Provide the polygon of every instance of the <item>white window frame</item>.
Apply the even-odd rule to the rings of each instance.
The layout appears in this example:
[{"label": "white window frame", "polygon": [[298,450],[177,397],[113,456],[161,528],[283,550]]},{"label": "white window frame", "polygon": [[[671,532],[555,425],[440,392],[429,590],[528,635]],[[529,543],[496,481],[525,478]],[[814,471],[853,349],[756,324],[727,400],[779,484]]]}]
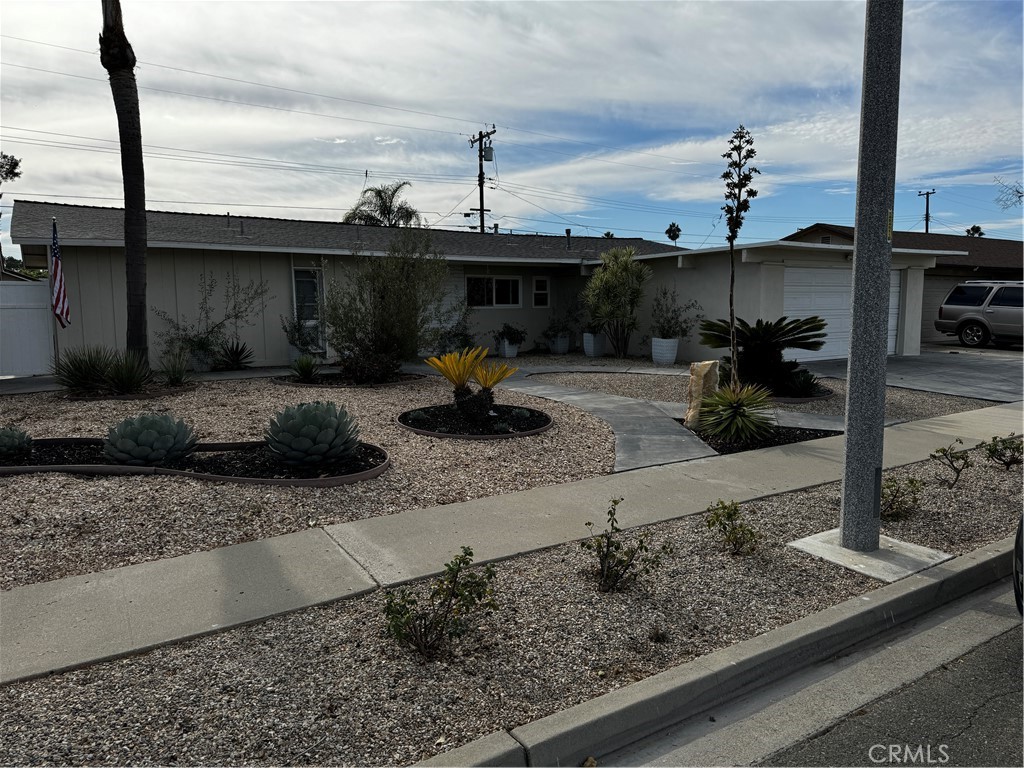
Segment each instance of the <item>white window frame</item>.
[{"label": "white window frame", "polygon": [[[533,279],[533,308],[550,308],[551,304],[551,282],[549,277],[545,276],[535,276]],[[538,304],[538,295],[543,295],[544,299],[544,304]],[[544,282],[544,287],[542,291],[538,286],[538,282]]]},{"label": "white window frame", "polygon": [[495,281],[504,281],[513,282],[517,283],[519,302],[514,304],[500,304],[495,301],[491,304],[485,304],[479,305],[469,304],[474,309],[513,309],[522,308],[523,295],[522,284],[522,278],[519,276],[501,275],[475,275],[467,274],[465,277],[465,294],[468,305],[469,298],[469,280],[476,279],[488,280],[492,282],[491,297],[495,296]]},{"label": "white window frame", "polygon": [[[316,280],[316,291],[318,306],[321,304],[324,298],[324,277],[322,267],[316,266],[297,266],[293,264],[292,269],[292,279],[291,283],[292,295],[292,311],[297,317],[298,303],[298,293],[296,283],[296,276],[298,271],[311,272],[315,274]],[[325,351],[325,341],[321,335],[319,342],[320,352]],[[316,326],[318,322],[314,319],[304,321],[307,326]]]}]

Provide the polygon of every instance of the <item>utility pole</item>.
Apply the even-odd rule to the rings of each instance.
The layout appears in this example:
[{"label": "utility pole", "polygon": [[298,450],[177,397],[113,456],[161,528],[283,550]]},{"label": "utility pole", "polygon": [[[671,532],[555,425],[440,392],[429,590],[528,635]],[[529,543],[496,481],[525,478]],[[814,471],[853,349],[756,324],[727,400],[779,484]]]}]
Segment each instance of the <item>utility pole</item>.
[{"label": "utility pole", "polygon": [[489,139],[485,147],[484,141],[494,135],[496,131],[495,127],[492,123],[492,130],[486,132],[480,131],[477,137],[469,140],[471,146],[477,143],[478,147],[479,171],[478,175],[479,197],[480,202],[479,209],[469,209],[472,210],[479,210],[480,216],[480,223],[479,228],[481,233],[485,233],[485,212],[489,211],[484,206],[484,185],[485,177],[483,167],[485,159],[489,161],[493,160],[493,151]]},{"label": "utility pole", "polygon": [[852,322],[848,368],[845,443],[845,461],[840,518],[840,546],[865,553],[878,550],[880,537],[880,501],[883,452],[887,338],[887,317],[890,279],[903,15],[903,0],[867,0],[866,9],[865,42],[853,263]]},{"label": "utility pole", "polygon": [[936,193],[935,188],[929,192],[918,192],[918,196],[924,196],[926,200],[926,208],[924,220],[925,222],[925,233],[929,234],[930,210],[930,196]]}]

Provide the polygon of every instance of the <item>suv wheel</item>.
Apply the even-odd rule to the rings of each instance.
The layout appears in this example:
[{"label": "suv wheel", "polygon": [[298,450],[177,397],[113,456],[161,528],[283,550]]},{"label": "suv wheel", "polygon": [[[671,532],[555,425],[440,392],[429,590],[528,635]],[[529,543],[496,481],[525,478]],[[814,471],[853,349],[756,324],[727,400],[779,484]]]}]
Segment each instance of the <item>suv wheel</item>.
[{"label": "suv wheel", "polygon": [[989,341],[989,334],[986,328],[981,324],[974,322],[969,322],[960,327],[958,334],[959,341],[962,346],[969,347],[982,347]]}]

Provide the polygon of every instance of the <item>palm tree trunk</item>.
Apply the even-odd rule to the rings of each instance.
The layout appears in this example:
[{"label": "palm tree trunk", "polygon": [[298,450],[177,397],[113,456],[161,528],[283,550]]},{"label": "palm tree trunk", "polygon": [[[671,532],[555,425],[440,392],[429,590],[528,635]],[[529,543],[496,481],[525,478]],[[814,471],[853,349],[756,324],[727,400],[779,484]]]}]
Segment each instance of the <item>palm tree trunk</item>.
[{"label": "palm tree trunk", "polygon": [[101,63],[108,72],[119,132],[125,208],[124,231],[126,281],[126,348],[148,362],[148,345],[146,291],[146,265],[147,231],[145,185],[138,90],[134,72],[136,58],[124,31],[119,0],[102,0],[103,30],[99,38]]}]

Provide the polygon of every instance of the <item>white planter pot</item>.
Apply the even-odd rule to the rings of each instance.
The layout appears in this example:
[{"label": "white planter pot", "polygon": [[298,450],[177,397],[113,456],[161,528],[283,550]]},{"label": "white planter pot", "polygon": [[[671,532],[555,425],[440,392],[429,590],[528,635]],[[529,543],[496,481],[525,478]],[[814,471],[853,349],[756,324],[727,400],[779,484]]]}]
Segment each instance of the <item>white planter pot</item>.
[{"label": "white planter pot", "polygon": [[499,353],[502,358],[515,358],[518,353],[518,345],[511,344],[505,341],[501,341]]},{"label": "white planter pot", "polygon": [[676,361],[678,351],[679,339],[675,338],[670,339],[652,338],[651,342],[652,346],[652,361],[657,365],[673,365]]},{"label": "white planter pot", "polygon": [[553,339],[550,344],[551,354],[565,354],[568,352],[570,339],[568,335],[560,335]]},{"label": "white planter pot", "polygon": [[600,334],[583,333],[584,349],[585,356],[594,357],[600,357],[604,355],[605,339],[604,334]]}]

